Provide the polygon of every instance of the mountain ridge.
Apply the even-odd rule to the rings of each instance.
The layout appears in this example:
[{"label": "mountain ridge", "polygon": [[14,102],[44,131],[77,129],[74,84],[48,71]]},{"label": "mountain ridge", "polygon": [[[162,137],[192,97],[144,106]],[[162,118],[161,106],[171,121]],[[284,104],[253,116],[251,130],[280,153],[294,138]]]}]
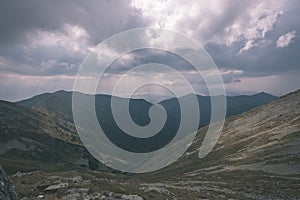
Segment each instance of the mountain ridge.
[{"label": "mountain ridge", "polygon": [[[75,91],[64,90],[62,89],[52,92],[50,92],[40,93],[24,99],[16,100],[18,101],[13,101],[13,103],[23,104],[27,106],[30,106],[30,104],[26,104],[27,101],[31,99],[48,95],[62,93],[70,93],[75,92],[87,95],[92,95],[92,94]],[[280,96],[275,95],[262,91],[259,92],[251,94],[242,94],[228,95],[224,95],[227,97],[246,96],[250,97],[251,96],[264,95],[272,97],[279,98]],[[205,95],[193,93],[190,93],[185,95],[177,97],[169,96],[164,99],[157,102],[155,102],[155,103],[159,103],[173,98],[181,98],[190,95],[194,95],[204,97],[210,97],[210,95]],[[154,104],[150,101],[146,99],[148,98],[139,97],[133,97],[132,99],[149,101],[147,102]],[[114,95],[112,95],[103,93],[97,93],[94,95],[112,96]],[[114,97],[125,98],[123,99],[128,99],[128,97],[117,96],[117,95]],[[6,101],[10,102],[12,101],[4,100],[2,101]],[[225,96],[223,95],[215,95],[218,96]]]},{"label": "mountain ridge", "polygon": [[[4,169],[10,174],[18,173],[11,177],[20,197],[36,198],[40,194],[44,194],[46,199],[64,198],[70,194],[70,190],[75,191],[79,187],[92,188],[89,195],[95,195],[99,193],[109,200],[110,196],[102,190],[118,193],[136,194],[146,199],[165,199],[169,198],[186,199],[195,199],[199,198],[213,199],[217,198],[224,199],[299,199],[300,175],[299,169],[300,163],[300,117],[300,90],[276,99],[266,104],[251,109],[238,115],[232,116],[226,119],[224,128],[216,146],[205,158],[199,159],[198,154],[207,126],[201,128],[187,152],[175,162],[163,169],[150,173],[137,175],[133,174],[123,174],[107,168],[90,156],[82,145],[74,143],[64,138],[56,139],[53,127],[67,126],[68,122],[39,111],[12,103],[0,101],[0,132],[1,136],[0,155],[0,161]],[[52,186],[63,187],[48,193],[44,189]],[[85,194],[75,193],[81,197]],[[69,132],[76,134],[75,130]],[[53,124],[56,119],[58,124]],[[58,183],[65,183],[59,186]],[[81,178],[77,178],[80,173]]]},{"label": "mountain ridge", "polygon": [[[56,112],[61,114],[65,117],[72,119],[72,92],[70,91],[59,90],[59,91],[52,93],[46,93],[44,96],[43,94],[24,100],[16,102],[14,103],[28,107],[31,107],[41,111],[48,112]],[[242,113],[252,108],[266,103],[277,98],[275,96],[265,93],[260,93],[252,95],[242,95],[233,97],[227,96],[227,107],[228,112],[226,117]],[[201,112],[200,115],[204,116],[203,118],[203,122],[198,125],[201,127],[209,123],[210,117],[210,96],[205,96],[197,95],[197,97],[199,104],[203,103],[205,105],[198,105]],[[161,105],[165,105],[171,110],[175,111],[170,115],[176,116],[180,116],[179,109],[178,105],[166,105],[168,104],[177,104],[177,98],[172,98],[161,101],[157,103]],[[95,94],[96,104],[97,102],[97,98],[117,98],[126,100],[126,98],[104,94]],[[144,99],[130,99],[130,101],[145,103],[150,105],[154,105],[152,103]],[[189,94],[178,98],[184,99],[193,94]],[[57,108],[53,108],[55,102],[59,107]],[[90,95],[85,93],[75,92],[83,95]],[[109,104],[105,105],[109,107]]]}]

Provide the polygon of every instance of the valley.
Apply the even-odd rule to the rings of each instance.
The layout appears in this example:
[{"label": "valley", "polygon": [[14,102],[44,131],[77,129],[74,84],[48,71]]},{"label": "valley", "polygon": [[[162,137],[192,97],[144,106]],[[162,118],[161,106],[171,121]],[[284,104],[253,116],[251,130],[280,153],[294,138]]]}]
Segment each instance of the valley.
[{"label": "valley", "polygon": [[[216,146],[206,157],[199,159],[198,154],[207,126],[199,124],[200,128],[192,145],[180,159],[164,169],[146,174],[131,174],[119,172],[105,166],[92,157],[81,143],[73,125],[70,103],[71,93],[61,91],[54,93],[41,95],[25,101],[14,103],[0,101],[0,108],[1,127],[0,163],[14,184],[20,199],[130,199],[134,200],[147,199],[299,199],[300,173],[300,90],[279,98],[265,99],[258,95],[264,101],[259,105],[252,105],[251,101],[258,103],[257,96],[244,97],[243,101],[237,100],[232,97],[228,98],[228,108],[233,108],[226,119],[224,128]],[[140,114],[140,110],[146,111],[152,104],[143,100],[134,100],[132,104],[133,119],[140,123],[147,123],[147,115]],[[108,101],[110,97],[100,95],[98,103],[99,112],[107,113],[107,104],[103,103]],[[160,103],[172,111],[176,111],[171,99]],[[175,118],[177,114],[168,113]],[[203,101],[205,97],[197,97]]]}]

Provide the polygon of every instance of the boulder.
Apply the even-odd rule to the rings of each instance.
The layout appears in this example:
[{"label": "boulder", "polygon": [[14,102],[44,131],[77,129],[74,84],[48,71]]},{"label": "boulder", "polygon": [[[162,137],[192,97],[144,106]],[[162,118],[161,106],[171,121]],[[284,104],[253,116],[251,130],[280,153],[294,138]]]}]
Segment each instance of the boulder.
[{"label": "boulder", "polygon": [[18,199],[18,197],[14,187],[12,183],[0,165],[0,199],[3,200],[14,200]]}]

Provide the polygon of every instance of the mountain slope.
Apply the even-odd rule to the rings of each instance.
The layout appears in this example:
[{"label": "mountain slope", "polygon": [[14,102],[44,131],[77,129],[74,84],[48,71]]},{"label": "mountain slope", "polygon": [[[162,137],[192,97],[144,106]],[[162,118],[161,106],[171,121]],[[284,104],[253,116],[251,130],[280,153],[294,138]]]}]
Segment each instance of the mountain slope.
[{"label": "mountain slope", "polygon": [[35,96],[29,99],[17,102],[17,104],[37,110],[42,112],[51,114],[59,117],[64,119],[68,121],[71,121],[72,117],[72,93],[70,92],[60,90],[54,93],[47,93]]},{"label": "mountain slope", "polygon": [[98,163],[86,150],[81,144],[76,132],[73,124],[71,123],[44,113],[12,103],[3,101],[0,101],[0,162],[4,168],[8,169],[8,172],[15,172],[19,170],[24,170],[43,169],[54,170],[67,167],[88,167],[95,168]]},{"label": "mountain slope", "polygon": [[[206,126],[200,129],[192,145],[184,155],[177,161],[164,169],[150,173],[137,175],[127,174],[123,175],[89,171],[79,165],[70,165],[71,162],[75,163],[82,158],[90,158],[84,152],[80,145],[64,142],[64,138],[55,138],[50,135],[51,131],[46,132],[34,130],[42,130],[35,124],[42,124],[48,120],[53,121],[52,116],[32,109],[26,108],[7,102],[0,102],[0,108],[9,114],[1,112],[1,127],[5,126],[0,132],[4,136],[9,138],[4,141],[18,140],[17,146],[14,142],[9,144],[11,148],[0,155],[0,161],[6,170],[14,166],[12,173],[17,170],[24,171],[41,169],[41,172],[35,172],[31,175],[26,175],[12,178],[21,197],[34,198],[41,193],[50,199],[69,197],[73,192],[83,188],[90,188],[89,195],[101,194],[107,199],[118,198],[124,194],[137,194],[145,199],[263,199],[300,199],[299,189],[300,185],[300,90],[240,114],[227,118],[221,136],[212,152],[202,159],[198,159],[198,152],[204,137]],[[45,144],[49,148],[43,148],[39,146],[44,155],[49,152],[49,160],[34,157],[35,154],[28,154],[29,150],[23,147],[19,148],[18,144],[22,143],[29,148],[36,143],[25,143],[24,137]],[[70,184],[50,193],[45,192],[44,188],[59,183],[67,183]],[[73,198],[85,198],[83,192],[79,192]],[[76,177],[79,173],[83,180],[75,182]],[[32,165],[34,159],[35,167],[28,168],[27,161]],[[52,159],[51,155],[56,155],[57,160]],[[43,135],[42,140],[35,135]],[[56,146],[47,140],[58,143]],[[48,171],[50,166],[53,172],[43,172]],[[11,139],[8,133],[13,133]],[[56,148],[60,150],[53,153]],[[16,123],[16,128],[11,124]],[[1,144],[0,148],[7,145]],[[65,148],[59,149],[62,145]]]},{"label": "mountain slope", "polygon": [[[53,114],[72,122],[72,92],[69,92],[60,90],[54,93],[48,93],[39,95],[29,99],[17,102],[17,104],[32,108],[39,111]],[[245,112],[253,108],[267,103],[277,98],[277,97],[262,92],[254,95],[243,95],[231,97],[227,97],[227,117]],[[152,104],[142,99],[131,99],[130,102],[131,107],[130,111],[134,121],[141,125],[147,125],[150,121],[148,111]],[[199,123],[199,127],[203,127],[209,123],[211,115],[210,104],[211,106],[210,97],[206,96],[197,95],[201,119]],[[171,98],[158,103],[166,108],[168,115],[173,119],[169,119],[174,123],[179,122],[180,108],[176,98]],[[107,109],[110,108],[110,101],[113,96],[107,95],[95,95],[95,102],[98,115],[107,115],[108,111]],[[184,100],[189,98],[189,95],[181,97]]]},{"label": "mountain slope", "polygon": [[[146,139],[129,136],[116,124],[111,108],[111,100],[113,99],[119,102],[118,105],[121,105],[129,99],[127,99],[108,95],[99,95],[95,95],[95,107],[98,120],[104,132],[111,141],[118,146],[129,151],[138,153],[155,151],[169,143],[174,137],[179,126],[181,114],[179,100],[175,98],[159,102],[165,109],[168,116],[163,128],[155,135]],[[63,120],[71,123],[73,122],[72,109],[72,92],[58,91],[54,93],[41,95],[17,103],[21,105],[29,106],[33,109]],[[255,106],[263,104],[270,101],[276,97],[263,93],[250,96],[244,96],[228,97],[227,100],[228,107],[227,116],[229,116],[243,112],[250,109]],[[132,118],[139,126],[144,126],[150,123],[149,110],[152,104],[142,99],[130,99],[129,104],[129,110]],[[210,97],[198,96],[197,97],[199,104],[200,114],[201,118],[199,123],[199,127],[203,127],[209,123],[211,117],[210,102]],[[85,98],[93,97],[88,94],[75,93]],[[189,101],[190,95],[181,97],[181,101]],[[145,132],[143,133],[139,133],[141,137],[149,135]],[[188,131],[197,131],[195,129]],[[87,112],[84,116],[88,116]]]},{"label": "mountain slope", "polygon": [[207,156],[202,159],[198,159],[198,151],[203,139],[207,127],[200,129],[193,144],[183,157],[179,160],[163,170],[145,175],[153,183],[147,184],[147,188],[155,187],[161,190],[165,189],[181,194],[189,193],[191,199],[202,196],[202,198],[219,198],[256,199],[300,199],[300,194],[298,190],[300,187],[300,90],[284,96],[265,105],[260,106],[242,114],[231,117],[226,120],[224,128],[216,146]]},{"label": "mountain slope", "polygon": [[[226,119],[222,133],[213,151],[203,159],[199,159],[197,154],[202,142],[204,134],[208,127],[200,129],[191,147],[182,159],[196,162],[192,165],[197,169],[210,167],[213,166],[218,168],[227,169],[226,166],[239,165],[258,163],[265,166],[261,168],[267,170],[267,165],[284,163],[288,163],[287,167],[291,170],[285,170],[281,168],[282,171],[277,173],[287,174],[286,173],[300,173],[300,90],[282,97],[265,105],[254,108],[247,112]],[[277,172],[277,171],[270,168],[270,172]],[[294,171],[293,169],[298,169]]]},{"label": "mountain slope", "polygon": [[[264,92],[253,95],[244,95],[236,96],[230,97],[232,96],[227,96],[226,98],[227,104],[226,102],[227,110],[226,117],[229,117],[235,115],[240,114],[258,106],[263,105],[277,98],[277,97],[274,96],[266,93],[262,93]],[[199,105],[200,114],[201,118],[199,124],[199,128],[204,126],[208,124],[210,122],[211,114],[211,101],[209,96],[205,96],[197,95],[197,98]],[[175,102],[177,102],[176,98],[170,98],[159,103],[162,105],[168,108],[173,111],[172,115],[175,116],[180,116],[180,110],[179,105]],[[188,99],[190,95],[179,97],[183,100]],[[219,97],[215,97],[213,98],[217,98]]]},{"label": "mountain slope", "polygon": [[[61,90],[53,93],[47,93],[35,96],[29,99],[23,100],[15,103],[23,106],[31,108],[35,110],[57,116],[71,122],[73,121],[72,106],[72,92],[71,92]],[[148,110],[152,104],[142,99],[131,99],[130,104],[134,120],[135,120],[142,125],[148,122],[149,124],[149,118],[146,111]],[[99,94],[95,96],[95,103],[98,114],[103,114],[105,115],[110,107],[110,101],[113,96]],[[81,93],[79,94],[88,96],[90,95]],[[116,98],[122,100],[122,99],[127,100],[123,98],[115,97]]]}]

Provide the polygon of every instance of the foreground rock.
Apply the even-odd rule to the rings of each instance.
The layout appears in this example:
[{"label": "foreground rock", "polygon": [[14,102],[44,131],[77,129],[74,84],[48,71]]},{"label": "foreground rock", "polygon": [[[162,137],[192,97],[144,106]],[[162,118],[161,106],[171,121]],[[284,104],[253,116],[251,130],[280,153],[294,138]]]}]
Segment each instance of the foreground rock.
[{"label": "foreground rock", "polygon": [[0,165],[0,199],[3,200],[13,200],[18,199],[17,194],[14,187],[4,171]]}]

